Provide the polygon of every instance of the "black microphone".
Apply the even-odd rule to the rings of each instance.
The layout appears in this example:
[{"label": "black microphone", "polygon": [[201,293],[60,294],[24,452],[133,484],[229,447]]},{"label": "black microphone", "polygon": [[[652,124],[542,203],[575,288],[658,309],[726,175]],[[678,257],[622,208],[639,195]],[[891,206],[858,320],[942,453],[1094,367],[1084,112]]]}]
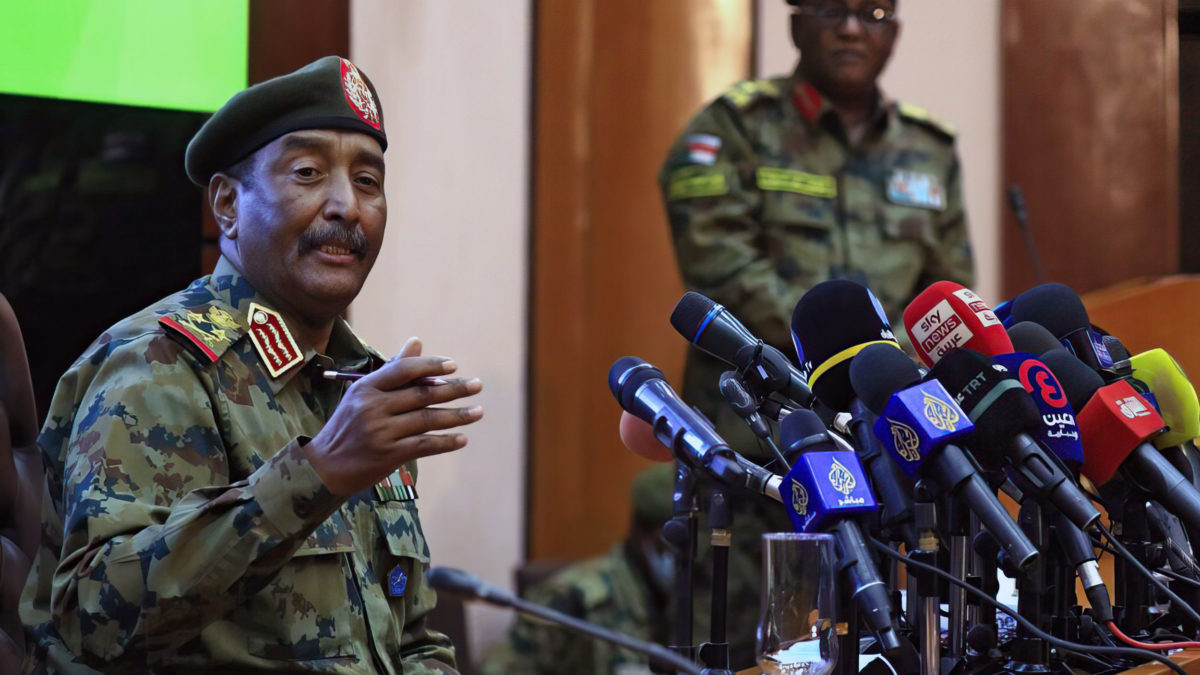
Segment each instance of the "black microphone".
[{"label": "black microphone", "polygon": [[705,418],[686,404],[666,381],[661,371],[639,358],[628,356],[617,360],[609,370],[609,384],[611,391],[623,409],[650,424],[658,441],[671,449],[676,458],[690,466],[703,469],[727,485],[743,488],[781,502],[779,491],[780,477],[746,459],[731,449]]},{"label": "black microphone", "polygon": [[689,291],[678,302],[670,317],[671,324],[680,334],[701,350],[736,367],[747,383],[760,396],[777,392],[803,407],[813,407],[814,396],[803,376],[780,351],[755,336],[723,306],[697,292]]},{"label": "black microphone", "polygon": [[455,595],[465,600],[479,600],[495,606],[512,608],[518,612],[560,625],[586,635],[645,655],[650,659],[652,666],[660,667],[665,665],[683,672],[701,675],[702,671],[698,666],[660,645],[640,640],[535,603],[530,602],[485,582],[477,576],[458,569],[446,567],[433,567],[427,571],[427,581],[435,590]]},{"label": "black microphone", "polygon": [[[916,365],[902,352],[889,345],[872,345],[859,352],[850,365],[850,380],[863,402],[885,403],[874,411],[880,416],[874,430],[898,466],[913,478],[928,478],[941,491],[958,499],[976,514],[1018,568],[1024,568],[1033,563],[1039,552],[1012,519],[978,472],[973,458],[952,441],[970,433],[975,426],[942,385],[935,380],[922,383]],[[904,382],[908,384],[889,392],[883,390]]]},{"label": "black microphone", "polygon": [[1100,519],[1100,513],[1076,485],[1073,479],[1030,434],[1036,433],[1042,421],[1038,408],[1019,380],[1003,366],[971,349],[959,347],[949,350],[933,367],[929,375],[940,381],[968,414],[976,427],[968,444],[977,458],[983,458],[984,464],[995,467],[1007,465],[1012,471],[1018,486],[1024,493],[1033,495],[1042,506],[1052,505],[1078,527],[1088,529]]},{"label": "black microphone", "polygon": [[814,393],[823,404],[836,410],[849,410],[851,417],[846,429],[854,440],[855,449],[869,474],[873,489],[881,504],[880,523],[893,530],[892,538],[903,540],[912,549],[917,548],[917,536],[913,521],[911,486],[907,478],[897,479],[899,471],[874,434],[875,413],[857,400],[849,379],[849,365],[855,354],[866,346],[879,342],[893,346],[900,352],[881,304],[867,287],[849,280],[831,280],[818,284],[805,293],[793,311],[791,331],[802,373],[811,374]]},{"label": "black microphone", "polygon": [[1011,319],[1014,324],[1024,321],[1031,321],[1046,328],[1090,368],[1099,371],[1112,367],[1114,362],[1102,338],[1092,330],[1087,312],[1078,294],[1068,286],[1060,283],[1045,283],[1028,290],[1012,300]]},{"label": "black microphone", "polygon": [[867,287],[851,281],[838,279],[819,283],[803,295],[793,311],[791,329],[801,373],[807,380],[817,398],[833,410],[846,411],[856,394],[851,385],[848,373],[852,360],[857,353],[869,345],[881,342],[901,350],[880,302]]}]

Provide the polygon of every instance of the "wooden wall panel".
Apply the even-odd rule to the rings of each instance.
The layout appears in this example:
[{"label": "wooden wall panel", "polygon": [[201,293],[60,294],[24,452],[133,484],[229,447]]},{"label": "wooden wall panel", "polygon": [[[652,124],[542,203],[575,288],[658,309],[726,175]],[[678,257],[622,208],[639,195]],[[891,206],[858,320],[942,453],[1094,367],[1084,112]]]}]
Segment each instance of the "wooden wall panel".
[{"label": "wooden wall panel", "polygon": [[607,387],[608,367],[622,355],[638,355],[662,369],[672,383],[680,383],[686,344],[668,324],[670,312],[682,294],[655,177],[672,139],[702,103],[750,72],[752,5],[750,0],[581,0],[536,3],[533,231],[532,236],[530,450],[528,545],[529,558],[579,557],[603,551],[627,531],[629,480],[647,464],[622,447],[616,433],[620,410]]},{"label": "wooden wall panel", "polygon": [[[1003,145],[1005,186],[1018,183],[1024,191],[1034,236],[1049,281],[1064,282],[1082,293],[1134,277],[1164,275],[1178,270],[1178,176],[1177,3],[1173,0],[1028,0],[1003,3]],[[1002,220],[1002,288],[1008,298],[1036,283],[1015,219],[1007,211]]]}]

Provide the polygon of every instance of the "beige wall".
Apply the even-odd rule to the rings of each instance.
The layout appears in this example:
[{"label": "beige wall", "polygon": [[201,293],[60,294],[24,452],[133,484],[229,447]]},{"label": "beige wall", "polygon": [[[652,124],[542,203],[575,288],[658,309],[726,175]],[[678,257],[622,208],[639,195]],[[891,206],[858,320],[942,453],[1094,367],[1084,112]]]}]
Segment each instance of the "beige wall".
[{"label": "beige wall", "polygon": [[[353,0],[351,7],[351,56],[373,80],[382,101],[389,138],[386,185],[390,217],[383,250],[367,286],[351,308],[351,322],[360,335],[386,353],[394,353],[411,334],[423,338],[427,353],[452,355],[460,364],[460,372],[483,378],[485,418],[469,429],[470,445],[458,452],[421,461],[419,483],[421,520],[432,550],[433,563],[466,568],[499,585],[510,586],[511,571],[522,556],[525,462],[525,397],[530,45],[529,9],[526,2],[394,0]],[[510,619],[506,613],[472,605],[468,614],[474,646],[494,640]]]},{"label": "beige wall", "polygon": [[[919,105],[958,129],[958,146],[964,169],[965,199],[978,274],[974,290],[993,305],[999,303],[999,219],[1003,187],[1000,183],[1000,71],[999,0],[973,0],[969,2],[948,2],[944,0],[904,0],[898,4],[902,30],[896,51],[883,77],[883,86],[888,96]],[[796,52],[790,41],[788,29],[788,8],[784,0],[759,0],[758,70],[760,75],[788,72],[794,67]]]}]

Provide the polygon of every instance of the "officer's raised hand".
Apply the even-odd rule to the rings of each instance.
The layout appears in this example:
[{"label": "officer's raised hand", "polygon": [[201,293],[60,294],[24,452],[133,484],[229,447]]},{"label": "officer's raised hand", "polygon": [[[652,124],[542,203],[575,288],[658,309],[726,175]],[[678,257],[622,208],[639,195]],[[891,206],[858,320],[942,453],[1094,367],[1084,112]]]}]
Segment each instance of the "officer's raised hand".
[{"label": "officer's raised hand", "polygon": [[[355,382],[348,390],[332,416],[323,428],[305,447],[307,458],[331,492],[341,495],[350,495],[377,483],[402,464],[419,458],[456,450],[467,445],[467,436],[461,433],[430,433],[466,425],[479,420],[483,414],[482,406],[437,407],[478,393],[483,386],[477,378],[442,378],[457,371],[457,364],[445,356],[420,356],[420,341],[410,340],[397,356],[376,371]],[[419,383],[420,378],[441,378],[444,384]]]}]

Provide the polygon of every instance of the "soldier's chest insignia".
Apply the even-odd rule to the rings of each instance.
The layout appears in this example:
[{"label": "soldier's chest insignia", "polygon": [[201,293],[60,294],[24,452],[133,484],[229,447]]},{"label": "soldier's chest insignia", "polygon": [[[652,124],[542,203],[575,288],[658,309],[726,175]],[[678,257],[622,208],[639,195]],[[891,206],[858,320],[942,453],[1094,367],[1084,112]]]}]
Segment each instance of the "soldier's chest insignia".
[{"label": "soldier's chest insignia", "polygon": [[888,201],[900,205],[941,211],[946,208],[946,194],[945,189],[938,177],[927,173],[899,169],[894,171],[889,178],[886,191]]},{"label": "soldier's chest insignia", "polygon": [[391,597],[402,597],[406,589],[408,578],[401,566],[397,565],[388,573],[388,592]]},{"label": "soldier's chest insignia", "polygon": [[280,313],[252,302],[248,310],[250,335],[253,344],[272,377],[277,377],[303,360],[303,355],[299,347],[291,335]]},{"label": "soldier's chest insignia", "polygon": [[381,501],[412,501],[418,498],[414,481],[411,474],[402,467],[393,472],[381,482],[375,485],[375,490]]}]

